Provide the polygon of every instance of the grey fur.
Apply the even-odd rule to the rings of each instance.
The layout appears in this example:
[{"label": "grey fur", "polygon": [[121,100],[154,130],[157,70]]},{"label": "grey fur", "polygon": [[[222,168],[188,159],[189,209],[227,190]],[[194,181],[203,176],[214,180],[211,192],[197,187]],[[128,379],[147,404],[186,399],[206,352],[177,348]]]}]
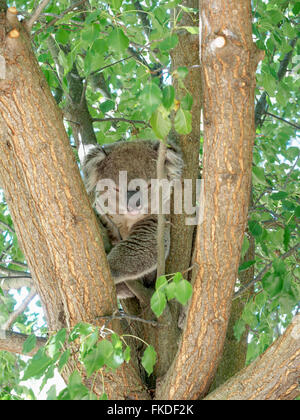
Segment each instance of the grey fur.
[{"label": "grey fur", "polygon": [[[127,216],[107,214],[106,221],[115,245],[108,255],[108,260],[113,278],[117,286],[117,294],[119,298],[134,297],[124,282],[149,278],[153,279],[156,270],[157,252],[157,216],[149,214],[139,215],[128,224]],[[119,171],[127,171],[127,179],[128,183],[133,179],[142,179],[148,182],[156,177],[156,165],[159,142],[138,140],[129,142],[119,142],[104,146],[96,146],[90,150],[83,160],[83,170],[87,192],[93,193],[99,180],[108,178],[119,184]],[[166,177],[169,181],[180,178],[182,169],[182,159],[177,149],[173,146],[167,149],[165,168]],[[165,234],[165,253],[168,257],[170,243],[170,231],[168,223]],[[112,232],[115,228],[119,231],[119,236]]]}]

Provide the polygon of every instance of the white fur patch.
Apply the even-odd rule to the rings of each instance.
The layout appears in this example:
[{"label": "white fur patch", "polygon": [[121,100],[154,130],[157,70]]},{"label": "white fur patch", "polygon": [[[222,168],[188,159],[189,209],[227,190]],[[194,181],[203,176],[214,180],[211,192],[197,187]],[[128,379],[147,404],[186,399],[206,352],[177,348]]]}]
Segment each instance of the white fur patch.
[{"label": "white fur patch", "polygon": [[95,145],[91,144],[85,145],[81,143],[78,149],[78,154],[81,164],[83,164],[85,158],[89,152],[89,151],[95,147]]}]

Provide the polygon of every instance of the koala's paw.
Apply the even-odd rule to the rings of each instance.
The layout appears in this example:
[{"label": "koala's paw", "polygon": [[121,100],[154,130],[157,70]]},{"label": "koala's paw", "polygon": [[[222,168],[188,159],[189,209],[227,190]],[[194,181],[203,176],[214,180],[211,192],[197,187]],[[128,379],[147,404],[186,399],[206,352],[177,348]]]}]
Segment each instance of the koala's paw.
[{"label": "koala's paw", "polygon": [[120,299],[126,299],[135,297],[135,296],[129,289],[126,285],[125,283],[118,283],[116,286],[117,297]]}]

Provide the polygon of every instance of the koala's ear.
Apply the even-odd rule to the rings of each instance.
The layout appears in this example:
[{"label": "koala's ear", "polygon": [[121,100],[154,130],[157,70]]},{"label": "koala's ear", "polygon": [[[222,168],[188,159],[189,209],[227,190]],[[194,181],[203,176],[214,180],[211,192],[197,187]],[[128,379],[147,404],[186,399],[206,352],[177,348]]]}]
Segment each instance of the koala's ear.
[{"label": "koala's ear", "polygon": [[173,180],[174,179],[180,179],[181,177],[183,165],[183,161],[180,153],[176,146],[172,145],[168,145],[168,147],[166,153],[165,167],[166,175],[169,181]]},{"label": "koala's ear", "polygon": [[81,162],[84,175],[84,179],[86,188],[89,194],[95,188],[98,181],[98,168],[100,163],[104,160],[107,155],[102,147],[98,145],[80,145],[78,152],[79,158]]},{"label": "koala's ear", "polygon": [[78,149],[78,156],[81,164],[83,165],[84,163],[84,161],[90,151],[96,147],[95,145],[91,144],[85,145],[81,143]]}]

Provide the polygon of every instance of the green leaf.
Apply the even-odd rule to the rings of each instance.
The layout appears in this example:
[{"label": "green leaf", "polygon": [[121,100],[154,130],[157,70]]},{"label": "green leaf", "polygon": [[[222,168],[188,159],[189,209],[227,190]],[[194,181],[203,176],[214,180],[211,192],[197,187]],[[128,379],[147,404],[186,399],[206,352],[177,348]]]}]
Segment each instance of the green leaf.
[{"label": "green leaf", "polygon": [[155,289],[158,290],[162,291],[167,284],[168,284],[167,281],[166,276],[160,276],[156,281],[155,285]]},{"label": "green leaf", "polygon": [[193,97],[188,92],[187,95],[184,96],[180,103],[181,107],[185,110],[189,110],[189,112],[192,108],[193,102]]},{"label": "green leaf", "polygon": [[70,350],[68,349],[65,351],[64,351],[59,360],[58,364],[58,368],[59,372],[61,372],[64,366],[67,362],[69,360],[70,354]]},{"label": "green leaf", "polygon": [[108,2],[110,5],[112,9],[119,11],[120,7],[121,7],[122,3],[123,0],[108,0]]},{"label": "green leaf", "polygon": [[129,45],[129,41],[128,37],[124,34],[123,30],[119,28],[114,28],[116,29],[113,29],[108,38],[108,44],[111,50],[115,52],[121,52],[125,51],[128,47]]},{"label": "green leaf", "polygon": [[159,48],[162,52],[166,52],[172,49],[177,45],[178,41],[178,36],[175,34],[172,35],[167,37],[159,44]]},{"label": "green leaf", "polygon": [[235,338],[239,342],[246,329],[246,325],[244,321],[245,320],[239,319],[235,324],[233,329]]},{"label": "green leaf", "polygon": [[81,377],[78,371],[76,370],[72,372],[69,378],[68,385],[68,390],[70,395],[70,399],[73,400],[79,400],[88,399],[89,390],[82,384]]},{"label": "green leaf", "polygon": [[101,103],[100,106],[100,110],[104,113],[108,112],[114,109],[115,107],[115,102],[111,100],[107,100],[107,101]]},{"label": "green leaf", "polygon": [[250,243],[247,237],[245,235],[244,238],[242,246],[241,255],[243,257],[244,257],[249,248]]},{"label": "green leaf", "polygon": [[47,346],[47,350],[50,357],[53,358],[58,351],[60,350],[64,343],[66,338],[66,329],[64,328],[60,330],[57,333],[51,337],[48,345]]},{"label": "green leaf", "polygon": [[152,374],[154,365],[155,365],[157,357],[157,355],[154,348],[150,345],[146,348],[146,349],[143,355],[142,360],[142,365],[146,371],[149,376]]},{"label": "green leaf", "polygon": [[176,300],[183,305],[186,305],[188,301],[191,297],[193,292],[193,289],[191,285],[187,280],[183,279],[178,283],[176,284],[175,295]]},{"label": "green leaf", "polygon": [[270,197],[272,199],[276,201],[281,200],[283,200],[288,197],[288,194],[287,193],[283,191],[279,191],[279,192],[271,194]]},{"label": "green leaf", "polygon": [[157,317],[160,317],[164,310],[167,302],[166,299],[166,297],[164,293],[160,291],[157,291],[153,293],[150,303],[152,311],[154,312]]},{"label": "green leaf", "polygon": [[150,123],[153,130],[155,134],[159,139],[164,140],[165,140],[171,129],[171,122],[169,116],[165,111],[165,110],[161,105],[152,115],[150,119]]},{"label": "green leaf", "polygon": [[175,74],[180,78],[178,79],[183,79],[187,76],[188,72],[188,68],[183,66],[182,67],[178,67],[176,71],[175,70]]},{"label": "green leaf", "polygon": [[253,166],[252,171],[253,179],[255,183],[258,183],[266,186],[270,186],[269,185],[266,180],[263,168],[257,166]]},{"label": "green leaf", "polygon": [[255,264],[256,261],[254,260],[250,260],[252,261],[247,261],[243,263],[239,266],[238,272],[240,272],[246,270],[250,267]]},{"label": "green leaf", "polygon": [[288,249],[291,236],[290,228],[287,225],[284,230],[284,237],[283,241],[285,250],[286,252]]},{"label": "green leaf", "polygon": [[83,360],[88,376],[90,376],[94,372],[98,370],[110,361],[114,353],[114,351],[112,343],[105,339],[97,344],[96,348],[92,349]]},{"label": "green leaf", "polygon": [[249,221],[248,223],[250,232],[251,232],[254,237],[258,238],[262,235],[263,231],[259,223],[260,222],[254,221]]},{"label": "green leaf", "polygon": [[174,276],[173,279],[172,279],[175,284],[177,284],[181,281],[183,277],[181,272],[177,272]]},{"label": "green leaf", "polygon": [[297,1],[294,6],[292,10],[295,16],[297,16],[299,14],[300,10],[300,2],[298,1]]},{"label": "green leaf", "polygon": [[175,90],[173,86],[169,85],[164,88],[162,92],[163,95],[162,102],[165,108],[168,109],[172,107],[174,103],[175,95]]},{"label": "green leaf", "polygon": [[91,45],[99,36],[100,32],[100,26],[97,24],[91,24],[87,26],[85,26],[84,30],[82,30],[81,34],[81,38],[87,45]]},{"label": "green leaf", "polygon": [[276,275],[282,276],[283,275],[286,273],[286,266],[285,262],[281,259],[279,258],[277,258],[273,260],[273,267]]},{"label": "green leaf", "polygon": [[192,128],[192,123],[191,125],[192,117],[191,112],[180,108],[179,109],[176,114],[174,124],[176,131],[180,134],[188,134],[191,132]]},{"label": "green leaf", "polygon": [[129,346],[126,346],[123,356],[125,361],[126,362],[128,363],[130,361],[131,357],[131,350]]},{"label": "green leaf", "polygon": [[39,378],[42,374],[46,372],[47,367],[52,363],[52,361],[45,353],[45,349],[41,347],[38,351],[29,362],[24,372],[24,376],[23,376],[22,380],[25,381],[30,378],[34,377]]},{"label": "green leaf", "polygon": [[263,86],[270,96],[274,96],[275,95],[275,91],[277,86],[276,81],[272,75],[270,74],[264,74],[263,77]]},{"label": "green leaf", "polygon": [[186,29],[189,33],[194,34],[199,34],[199,26],[183,26],[179,28],[183,28]]},{"label": "green leaf", "polygon": [[90,335],[95,329],[96,328],[91,325],[83,322],[79,322],[81,323],[76,324],[72,330],[69,336],[69,342],[71,342],[75,340],[81,336],[84,337]]},{"label": "green leaf", "polygon": [[143,107],[148,113],[152,114],[158,107],[161,104],[162,100],[162,93],[160,89],[157,85],[157,84],[152,82],[148,84],[147,84],[143,90],[140,96],[140,100]]},{"label": "green leaf", "polygon": [[47,400],[54,401],[52,400],[57,400],[56,391],[56,386],[54,385],[52,385],[49,389],[46,394],[47,394]]},{"label": "green leaf", "polygon": [[262,280],[262,285],[264,290],[268,293],[270,297],[274,297],[280,293],[282,291],[284,283],[282,277],[277,275],[268,273]]},{"label": "green leaf", "polygon": [[175,298],[176,284],[174,282],[170,282],[172,283],[169,283],[166,287],[165,291],[167,298],[169,301]]},{"label": "green leaf", "polygon": [[65,30],[60,28],[56,33],[55,36],[56,41],[61,44],[67,44],[69,40],[69,32]]},{"label": "green leaf", "polygon": [[35,348],[36,344],[36,336],[33,334],[31,334],[26,340],[23,345],[23,353],[25,353],[25,354],[30,352]]}]

